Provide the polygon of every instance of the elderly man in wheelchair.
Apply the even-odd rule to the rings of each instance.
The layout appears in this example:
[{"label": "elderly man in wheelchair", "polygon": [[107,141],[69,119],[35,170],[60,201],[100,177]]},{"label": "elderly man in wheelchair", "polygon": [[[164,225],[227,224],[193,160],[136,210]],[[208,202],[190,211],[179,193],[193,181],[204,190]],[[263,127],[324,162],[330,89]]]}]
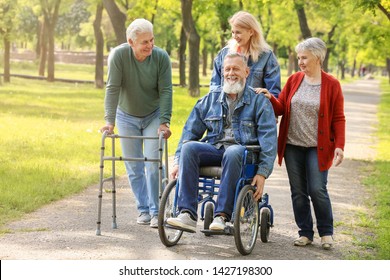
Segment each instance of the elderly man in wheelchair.
[{"label": "elderly man in wheelchair", "polygon": [[255,145],[260,146],[257,162],[257,170],[251,183],[255,187],[254,198],[257,201],[261,199],[263,193],[265,181],[272,172],[276,155],[277,139],[277,131],[274,112],[271,104],[265,96],[261,94],[257,95],[252,87],[246,86],[246,79],[249,73],[245,56],[238,53],[230,53],[225,57],[223,69],[224,81],[222,89],[213,91],[199,100],[193,109],[186,123],[175,155],[174,166],[171,172],[172,178],[177,178],[179,186],[177,198],[177,205],[180,212],[176,217],[171,217],[166,220],[167,225],[189,232],[196,232],[198,200],[198,187],[199,171],[202,166],[222,166],[219,190],[214,213],[214,219],[209,228],[213,231],[220,231],[224,230],[226,222],[232,218],[236,188],[236,182],[240,179],[243,162],[244,151],[248,145]]}]

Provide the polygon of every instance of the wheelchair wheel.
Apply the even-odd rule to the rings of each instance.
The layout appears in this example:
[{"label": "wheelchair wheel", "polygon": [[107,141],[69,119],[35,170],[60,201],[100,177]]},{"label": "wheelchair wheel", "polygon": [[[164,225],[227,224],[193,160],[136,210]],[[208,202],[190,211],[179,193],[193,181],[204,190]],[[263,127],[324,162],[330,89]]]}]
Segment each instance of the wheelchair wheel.
[{"label": "wheelchair wheel", "polygon": [[258,202],[256,202],[253,196],[255,191],[253,186],[249,185],[245,185],[239,193],[236,203],[234,222],[234,237],[237,249],[243,255],[247,255],[251,253],[255,245],[258,232],[259,224],[259,211]]},{"label": "wheelchair wheel", "polygon": [[166,186],[160,201],[158,220],[158,230],[160,239],[163,244],[168,247],[176,245],[180,239],[182,235],[183,231],[167,227],[165,223],[166,219],[172,217],[176,217],[179,213],[174,203],[176,186],[176,181],[178,180],[173,180]]},{"label": "wheelchair wheel", "polygon": [[[209,227],[213,220],[214,212],[214,204],[211,202],[207,202],[205,207],[204,222],[204,228],[205,230],[209,230]],[[205,233],[206,236],[210,236],[210,234],[207,234]]]},{"label": "wheelchair wheel", "polygon": [[269,239],[270,227],[271,227],[270,216],[270,212],[269,208],[265,207],[263,207],[260,211],[260,234],[261,240],[263,243],[267,243]]}]

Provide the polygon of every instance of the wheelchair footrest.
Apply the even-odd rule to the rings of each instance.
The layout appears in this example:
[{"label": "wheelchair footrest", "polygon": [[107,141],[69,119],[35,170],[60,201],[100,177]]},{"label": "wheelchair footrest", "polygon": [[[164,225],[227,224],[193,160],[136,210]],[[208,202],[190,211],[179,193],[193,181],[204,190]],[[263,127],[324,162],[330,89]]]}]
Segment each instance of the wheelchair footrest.
[{"label": "wheelchair footrest", "polygon": [[205,229],[201,230],[201,232],[207,235],[234,235],[234,228],[230,226],[226,226],[223,231],[221,229],[221,231]]},{"label": "wheelchair footrest", "polygon": [[178,230],[191,233],[195,233],[196,231],[191,230],[183,228],[170,225],[166,223],[164,223],[164,227],[171,229]]}]

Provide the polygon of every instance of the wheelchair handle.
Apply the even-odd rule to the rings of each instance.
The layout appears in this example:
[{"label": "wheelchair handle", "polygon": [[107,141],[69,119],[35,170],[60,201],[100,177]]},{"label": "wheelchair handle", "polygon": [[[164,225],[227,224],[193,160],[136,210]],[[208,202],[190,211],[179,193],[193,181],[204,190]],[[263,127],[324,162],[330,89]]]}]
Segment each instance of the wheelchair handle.
[{"label": "wheelchair handle", "polygon": [[249,146],[245,146],[248,151],[260,151],[261,149],[262,148],[258,145],[247,145]]}]

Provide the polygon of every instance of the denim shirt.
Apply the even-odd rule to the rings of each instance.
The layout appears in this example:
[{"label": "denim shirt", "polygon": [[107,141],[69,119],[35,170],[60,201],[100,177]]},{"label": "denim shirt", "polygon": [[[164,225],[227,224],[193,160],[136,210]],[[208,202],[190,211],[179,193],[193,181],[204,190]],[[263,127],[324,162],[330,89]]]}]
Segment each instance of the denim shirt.
[{"label": "denim shirt", "polygon": [[[239,100],[232,117],[232,127],[235,140],[237,144],[244,145],[260,145],[261,149],[258,167],[257,174],[262,175],[266,178],[272,173],[277,150],[277,130],[273,108],[269,100],[263,94],[256,94],[253,88],[247,86],[244,91],[242,98]],[[175,156],[174,162],[178,165],[181,150],[183,143],[189,141],[202,141],[207,142],[213,145],[223,138],[223,131],[224,117],[226,117],[228,107],[225,93],[218,90],[211,92],[199,100],[194,107],[187,120],[182,133]]]},{"label": "denim shirt", "polygon": [[[246,83],[250,86],[254,88],[266,88],[272,94],[277,98],[281,90],[281,80],[280,67],[276,57],[273,52],[270,50],[263,53],[259,56],[258,60],[255,64],[250,56],[248,62],[248,66],[250,69],[250,73],[247,79]],[[214,91],[223,86],[223,62],[226,55],[229,51],[229,47],[224,47],[218,54],[214,61],[213,70],[210,85],[210,91]]]}]

